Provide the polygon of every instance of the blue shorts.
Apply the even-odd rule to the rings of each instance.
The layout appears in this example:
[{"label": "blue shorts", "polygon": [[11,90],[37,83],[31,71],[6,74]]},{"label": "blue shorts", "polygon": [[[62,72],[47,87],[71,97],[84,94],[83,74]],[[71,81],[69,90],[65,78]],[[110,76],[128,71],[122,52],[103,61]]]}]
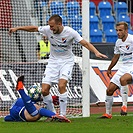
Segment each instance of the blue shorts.
[{"label": "blue shorts", "polygon": [[26,121],[26,119],[24,115],[24,113],[25,107],[13,106],[10,110],[10,115],[14,120],[15,121]]}]

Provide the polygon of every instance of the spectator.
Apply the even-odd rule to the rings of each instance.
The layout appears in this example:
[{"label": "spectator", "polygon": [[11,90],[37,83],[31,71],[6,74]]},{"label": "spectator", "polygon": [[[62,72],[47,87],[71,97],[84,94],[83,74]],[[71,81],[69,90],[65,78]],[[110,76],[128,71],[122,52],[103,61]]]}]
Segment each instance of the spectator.
[{"label": "spectator", "polygon": [[38,45],[36,51],[37,49],[37,54],[38,60],[43,59],[48,59],[49,58],[50,48],[50,43],[47,38],[48,37],[43,37],[43,39],[38,42]]}]

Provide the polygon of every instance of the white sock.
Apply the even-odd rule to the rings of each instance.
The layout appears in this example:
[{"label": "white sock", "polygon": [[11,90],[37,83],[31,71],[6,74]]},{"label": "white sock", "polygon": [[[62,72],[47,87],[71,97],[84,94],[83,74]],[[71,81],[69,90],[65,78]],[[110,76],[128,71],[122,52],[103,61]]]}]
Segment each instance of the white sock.
[{"label": "white sock", "polygon": [[105,105],[106,107],[106,114],[112,114],[112,110],[113,100],[113,96],[108,96],[106,95]]},{"label": "white sock", "polygon": [[56,111],[54,107],[53,100],[51,94],[48,95],[43,97],[45,98],[43,99],[44,103],[45,104],[47,109],[54,112],[55,114],[56,112]]},{"label": "white sock", "polygon": [[59,99],[60,111],[60,115],[66,116],[64,115],[66,115],[67,101],[68,92],[66,92],[64,93],[59,95]]},{"label": "white sock", "polygon": [[128,86],[121,86],[121,92],[122,102],[122,106],[126,106],[127,107],[128,94]]}]

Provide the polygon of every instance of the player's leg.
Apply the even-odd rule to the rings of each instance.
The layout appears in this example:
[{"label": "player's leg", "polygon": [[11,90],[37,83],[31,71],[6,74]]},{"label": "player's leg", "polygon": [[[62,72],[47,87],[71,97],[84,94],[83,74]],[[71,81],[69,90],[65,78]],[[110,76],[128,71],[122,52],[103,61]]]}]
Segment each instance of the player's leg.
[{"label": "player's leg", "polygon": [[44,97],[43,102],[44,100],[44,104],[45,104],[47,109],[52,111],[55,112],[56,112],[54,106],[52,97],[50,93],[49,94],[50,86],[49,84],[42,83],[42,93]]},{"label": "player's leg", "polygon": [[38,111],[32,102],[30,97],[25,93],[24,88],[23,81],[24,83],[24,76],[22,76],[18,78],[17,83],[16,89],[19,93],[21,95],[21,99],[22,98],[26,109],[31,116],[36,116],[38,113]]},{"label": "player's leg", "polygon": [[108,89],[106,91],[106,100],[105,101],[106,113],[104,114],[103,115],[101,118],[112,118],[112,112],[113,98],[113,93],[114,93],[117,88],[118,90],[118,88],[114,83],[110,82]]},{"label": "player's leg", "polygon": [[[51,118],[56,115],[55,113],[51,111],[41,107],[39,105],[35,104],[34,105],[38,111],[38,114],[34,116],[31,116],[27,110],[25,108],[24,113],[24,115],[27,121],[36,121],[40,119],[40,118],[44,116],[44,117],[48,117]],[[22,117],[22,112],[21,115]]]},{"label": "player's leg", "polygon": [[[44,108],[42,108],[38,105],[37,104],[33,104],[29,96],[25,93],[24,89],[23,80],[24,82],[24,77],[22,76],[18,78],[17,84],[16,88],[21,96],[25,105],[26,110],[24,110],[24,114],[27,121],[37,121],[41,117],[43,116],[52,118],[57,120],[58,118],[58,121],[63,122],[70,122],[70,120],[64,117],[59,116],[53,112]],[[21,117],[23,114],[22,112],[22,115],[20,112]],[[23,110],[21,111],[23,112]]]},{"label": "player's leg", "polygon": [[42,79],[42,93],[44,97],[44,102],[46,106],[47,109],[52,111],[55,112],[57,111],[55,110],[52,97],[49,91],[51,86],[53,82],[57,82],[57,80],[56,80],[58,76],[58,68],[57,63],[58,65],[57,61],[49,59],[48,65],[46,67],[44,75]]},{"label": "player's leg", "polygon": [[27,110],[24,110],[24,113],[26,120],[30,122],[31,120],[31,122],[39,120],[40,118],[44,116],[45,117],[51,118],[51,121],[64,122],[71,122],[68,118],[61,116],[60,116],[57,114],[56,114],[53,112],[44,108],[41,108],[39,105],[35,104],[34,105],[37,109],[38,111],[39,109],[39,114],[35,116],[34,117],[29,114]]},{"label": "player's leg", "polygon": [[120,92],[121,92],[122,101],[122,105],[120,113],[122,115],[127,115],[127,108],[128,94],[128,86],[121,86]]},{"label": "player's leg", "polygon": [[74,65],[73,60],[67,60],[63,62],[62,62],[60,66],[61,66],[60,69],[60,74],[59,81],[58,85],[60,94],[59,97],[60,112],[60,115],[66,116],[67,101],[68,93],[66,89],[67,84],[70,79],[71,79],[73,66]]},{"label": "player's leg", "polygon": [[68,94],[68,93],[66,89],[67,82],[68,81],[64,79],[60,79],[59,82],[58,86],[59,88],[60,95],[59,96],[59,101],[60,111],[60,115],[65,116],[66,116],[67,100]]},{"label": "player's leg", "polygon": [[123,115],[127,115],[127,106],[128,92],[128,86],[127,85],[132,83],[133,75],[131,70],[130,72],[125,74],[120,78],[120,82],[122,86],[121,89],[121,93],[123,105],[122,105],[120,114]]},{"label": "player's leg", "polygon": [[99,118],[111,118],[112,117],[111,113],[112,115],[112,111],[113,99],[113,94],[117,89],[121,88],[120,79],[121,75],[123,75],[123,71],[122,71],[119,69],[115,74],[110,81],[109,87],[107,88],[106,93],[106,98],[105,103],[106,109],[106,113],[101,117]]}]

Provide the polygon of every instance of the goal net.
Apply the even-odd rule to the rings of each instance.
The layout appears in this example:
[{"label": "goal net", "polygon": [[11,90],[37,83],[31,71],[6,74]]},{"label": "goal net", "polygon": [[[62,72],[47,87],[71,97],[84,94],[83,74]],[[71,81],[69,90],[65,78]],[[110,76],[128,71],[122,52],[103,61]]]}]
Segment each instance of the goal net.
[{"label": "goal net", "polygon": [[[67,25],[71,27],[77,31],[82,37],[82,5],[81,1],[70,0],[71,2],[63,0],[58,0],[47,3],[42,0],[2,0],[0,3],[0,62],[0,116],[2,117],[7,114],[12,103],[19,97],[18,93],[15,89],[17,77],[21,75],[25,75],[25,88],[27,88],[33,84],[37,83],[41,84],[43,73],[47,64],[47,59],[43,60],[38,60],[37,53],[38,42],[43,38],[37,33],[30,33],[22,31],[18,31],[10,36],[9,37],[8,32],[9,28],[18,26],[33,25],[39,26],[46,25],[49,18],[52,14],[59,14],[63,19],[63,25]],[[72,79],[67,86],[67,89],[69,93],[68,97],[67,114],[69,116],[82,116],[82,57],[82,49],[81,45],[74,42],[73,45],[73,52],[75,55],[75,64],[73,70]],[[50,91],[52,95],[58,95],[58,85],[52,86]],[[57,111],[60,109],[56,106]]]}]

